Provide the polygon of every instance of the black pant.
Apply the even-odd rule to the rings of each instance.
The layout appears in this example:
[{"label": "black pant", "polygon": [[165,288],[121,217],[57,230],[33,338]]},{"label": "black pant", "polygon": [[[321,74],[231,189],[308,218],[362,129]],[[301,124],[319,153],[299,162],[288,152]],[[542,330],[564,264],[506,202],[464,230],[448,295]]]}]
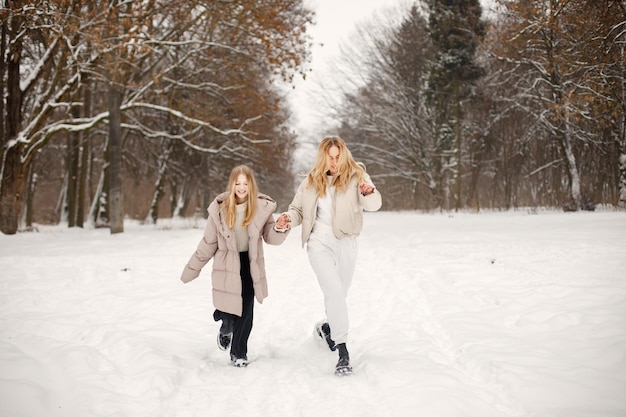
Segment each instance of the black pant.
[{"label": "black pant", "polygon": [[252,329],[253,321],[254,297],[254,291],[250,269],[250,264],[248,252],[239,252],[241,266],[240,275],[242,283],[242,293],[243,309],[241,317],[228,313],[223,312],[215,309],[214,316],[215,321],[224,320],[234,320],[233,338],[231,346],[231,357],[238,358],[247,358],[247,343]]}]

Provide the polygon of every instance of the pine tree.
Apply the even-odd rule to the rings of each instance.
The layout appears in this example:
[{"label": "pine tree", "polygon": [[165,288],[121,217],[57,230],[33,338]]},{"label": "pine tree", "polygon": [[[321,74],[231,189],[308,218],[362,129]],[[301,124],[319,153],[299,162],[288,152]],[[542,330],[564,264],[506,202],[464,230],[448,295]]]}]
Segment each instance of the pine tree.
[{"label": "pine tree", "polygon": [[475,61],[476,49],[485,30],[481,17],[482,11],[479,0],[432,0],[430,4],[429,31],[435,52],[435,63],[429,76],[429,94],[431,105],[435,108],[437,132],[437,151],[438,157],[437,168],[442,195],[440,196],[442,204],[447,205],[449,173],[453,173],[455,209],[459,210],[462,206],[461,195],[463,131],[463,104],[472,96],[472,86],[485,72]]}]

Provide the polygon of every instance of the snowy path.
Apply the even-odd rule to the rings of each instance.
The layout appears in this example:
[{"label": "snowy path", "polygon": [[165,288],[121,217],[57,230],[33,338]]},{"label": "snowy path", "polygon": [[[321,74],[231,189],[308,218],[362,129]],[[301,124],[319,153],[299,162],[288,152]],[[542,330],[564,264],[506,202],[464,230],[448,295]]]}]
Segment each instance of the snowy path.
[{"label": "snowy path", "polygon": [[184,286],[177,278],[201,235],[201,230],[176,227],[164,230],[130,224],[123,235],[110,236],[107,230],[70,230],[58,227],[42,228],[40,232],[0,237],[0,417],[81,416],[279,416],[578,417],[620,417],[626,415],[626,235],[626,212],[530,214],[525,212],[453,215],[402,213],[368,213],[360,247],[359,263],[349,300],[351,316],[350,352],[356,373],[341,379],[332,374],[337,355],[321,348],[312,337],[313,324],[323,316],[322,297],[296,230],[282,247],[266,247],[270,296],[264,304],[255,306],[255,325],[249,344],[251,364],[246,370],[228,367],[228,356],[214,346],[218,325],[211,320],[209,267],[198,280]]}]

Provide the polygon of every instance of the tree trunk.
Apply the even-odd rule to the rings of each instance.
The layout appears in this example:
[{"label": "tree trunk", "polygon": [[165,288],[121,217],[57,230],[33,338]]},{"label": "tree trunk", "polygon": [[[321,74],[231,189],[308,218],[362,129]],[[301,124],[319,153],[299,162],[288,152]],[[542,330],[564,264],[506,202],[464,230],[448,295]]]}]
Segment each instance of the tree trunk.
[{"label": "tree trunk", "polygon": [[455,211],[458,212],[462,207],[461,197],[462,175],[462,169],[461,165],[462,157],[462,137],[461,104],[461,100],[459,92],[459,82],[457,79],[456,84],[455,120],[455,165],[456,163],[455,172]]},{"label": "tree trunk", "polygon": [[158,160],[158,166],[157,179],[150,208],[150,211],[146,219],[147,222],[152,222],[152,224],[156,224],[159,216],[159,204],[164,194],[164,191],[166,179],[166,175],[168,168],[169,158],[172,148],[172,144],[170,141],[161,153]]},{"label": "tree trunk", "polygon": [[[81,156],[77,197],[78,201],[77,208],[78,213],[76,226],[80,227],[84,227],[85,210],[86,196],[89,195],[87,191],[89,175],[90,155],[90,148],[87,136],[88,132],[81,132],[79,141]],[[82,113],[83,117],[90,117],[91,115],[92,98],[91,89],[91,83],[88,75],[84,75],[84,84],[82,88],[83,94],[83,108]]]},{"label": "tree trunk", "polygon": [[[182,184],[170,182],[171,196],[171,201],[172,215],[174,218],[179,217],[185,217],[185,215],[188,211],[188,208],[192,198],[190,194],[190,188],[187,179],[184,179]],[[196,201],[199,206],[204,205],[204,198],[200,198]]]},{"label": "tree trunk", "polygon": [[159,170],[159,175],[155,184],[155,188],[148,215],[145,220],[146,223],[152,224],[156,224],[158,219],[159,213],[158,206],[159,208],[159,203],[163,196],[164,178],[161,172]]},{"label": "tree trunk", "polygon": [[36,189],[37,181],[37,175],[34,171],[34,162],[30,167],[28,177],[28,186],[26,195],[25,200],[25,225],[27,230],[32,230],[33,222],[33,211],[34,197]]},{"label": "tree trunk", "polygon": [[77,211],[76,226],[82,228],[84,227],[85,208],[86,190],[88,158],[88,149],[89,151],[88,141],[84,137],[84,133],[81,133],[80,144],[81,158],[78,183],[77,202]]},{"label": "tree trunk", "polygon": [[[6,55],[8,58],[3,69],[7,73],[6,95],[6,115],[4,121],[3,136],[0,137],[2,149],[2,155],[0,169],[0,232],[7,234],[15,234],[18,229],[20,211],[27,180],[28,161],[21,162],[21,147],[19,143],[12,143],[17,137],[21,124],[22,93],[20,89],[20,76],[21,54],[22,47],[21,40],[17,39],[11,46],[7,54],[0,57],[4,61]],[[5,40],[6,27],[3,23],[3,44]],[[16,31],[19,22],[14,22]],[[4,88],[0,93],[5,94]]]},{"label": "tree trunk", "polygon": [[[0,114],[5,116],[5,101],[1,98],[4,97],[7,86],[5,83],[5,76],[7,69],[7,62],[5,61],[7,44],[7,28],[6,23],[9,19],[3,19],[0,24]],[[7,143],[6,129],[4,116],[0,121],[0,145],[4,148],[5,143]],[[0,159],[1,161],[4,149],[0,149]],[[2,6],[5,7],[6,1],[2,0]]]},{"label": "tree trunk", "polygon": [[121,176],[122,154],[121,125],[121,105],[122,95],[120,90],[112,84],[109,90],[109,130],[108,153],[108,206],[111,234],[120,233],[124,232],[124,216],[123,197]]},{"label": "tree trunk", "polygon": [[[94,227],[97,227],[101,225],[101,219],[107,217],[106,210],[106,205],[102,203],[105,198],[105,190],[107,182],[106,177],[107,168],[104,167],[99,178],[96,190],[93,195],[93,198],[91,203],[89,212],[88,217],[93,223]],[[108,219],[106,221],[102,223],[108,223]]]},{"label": "tree trunk", "polygon": [[[66,202],[67,200],[67,215],[68,227],[75,227],[77,223],[78,211],[78,203],[77,199],[78,191],[79,163],[79,148],[80,140],[78,132],[68,132],[67,164],[68,176]],[[73,114],[74,117],[79,117],[79,114]]]},{"label": "tree trunk", "polygon": [[5,234],[10,235],[17,233],[18,229],[18,221],[22,205],[23,197],[26,185],[27,173],[27,167],[20,162],[19,148],[15,146],[6,150],[3,165],[1,182],[0,203],[0,231]]},{"label": "tree trunk", "polygon": [[[619,187],[618,185],[619,197],[618,204],[622,207],[626,207],[626,114],[621,111],[617,132],[618,130],[619,137],[618,141],[619,147]],[[624,42],[622,42],[622,47],[620,51],[620,56],[622,59],[620,60],[621,80],[621,97],[622,105],[626,104],[626,67],[624,64],[626,60],[626,54],[624,50]],[[626,33],[622,32],[622,40],[626,40]]]},{"label": "tree trunk", "polygon": [[622,153],[619,158],[619,171],[620,177],[619,188],[619,205],[626,208],[626,153]]},{"label": "tree trunk", "polygon": [[570,194],[576,209],[578,210],[582,208],[582,198],[581,193],[580,178],[576,162],[576,159],[571,144],[571,140],[569,130],[569,115],[565,111],[564,118],[564,131],[562,135],[562,148],[564,152],[565,160],[566,164],[570,190]]}]

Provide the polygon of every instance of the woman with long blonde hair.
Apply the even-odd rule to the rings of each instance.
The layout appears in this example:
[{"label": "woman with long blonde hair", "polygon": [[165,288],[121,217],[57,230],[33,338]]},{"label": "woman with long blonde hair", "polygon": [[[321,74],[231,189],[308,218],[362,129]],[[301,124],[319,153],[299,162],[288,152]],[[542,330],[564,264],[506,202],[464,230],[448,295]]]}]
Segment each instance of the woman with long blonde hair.
[{"label": "woman with long blonde hair", "polygon": [[216,197],[208,208],[208,217],[203,236],[180,276],[184,284],[198,277],[203,267],[213,258],[212,279],[212,298],[215,309],[213,316],[215,321],[223,321],[216,339],[220,350],[230,349],[230,357],[232,364],[238,367],[248,366],[248,339],[252,329],[253,321],[254,298],[261,304],[268,294],[262,241],[275,245],[283,243],[287,235],[284,231],[276,231],[273,214],[276,209],[276,202],[265,194],[259,193],[253,172],[249,167],[242,165],[234,167],[230,174],[227,190]]},{"label": "woman with long blonde hair", "polygon": [[347,301],[347,294],[352,281],[357,259],[357,245],[356,238],[362,230],[363,218],[363,210],[376,211],[381,207],[382,197],[372,182],[363,165],[354,160],[343,139],[336,136],[323,138],[318,148],[316,162],[300,185],[287,211],[278,218],[276,228],[283,231],[302,224],[302,246],[306,244],[309,260],[324,296],[325,311],[327,319],[316,324],[315,328],[316,334],[326,342],[332,351],[338,350],[339,358],[334,371],[338,375],[344,375],[352,372],[347,345],[349,323]]}]

